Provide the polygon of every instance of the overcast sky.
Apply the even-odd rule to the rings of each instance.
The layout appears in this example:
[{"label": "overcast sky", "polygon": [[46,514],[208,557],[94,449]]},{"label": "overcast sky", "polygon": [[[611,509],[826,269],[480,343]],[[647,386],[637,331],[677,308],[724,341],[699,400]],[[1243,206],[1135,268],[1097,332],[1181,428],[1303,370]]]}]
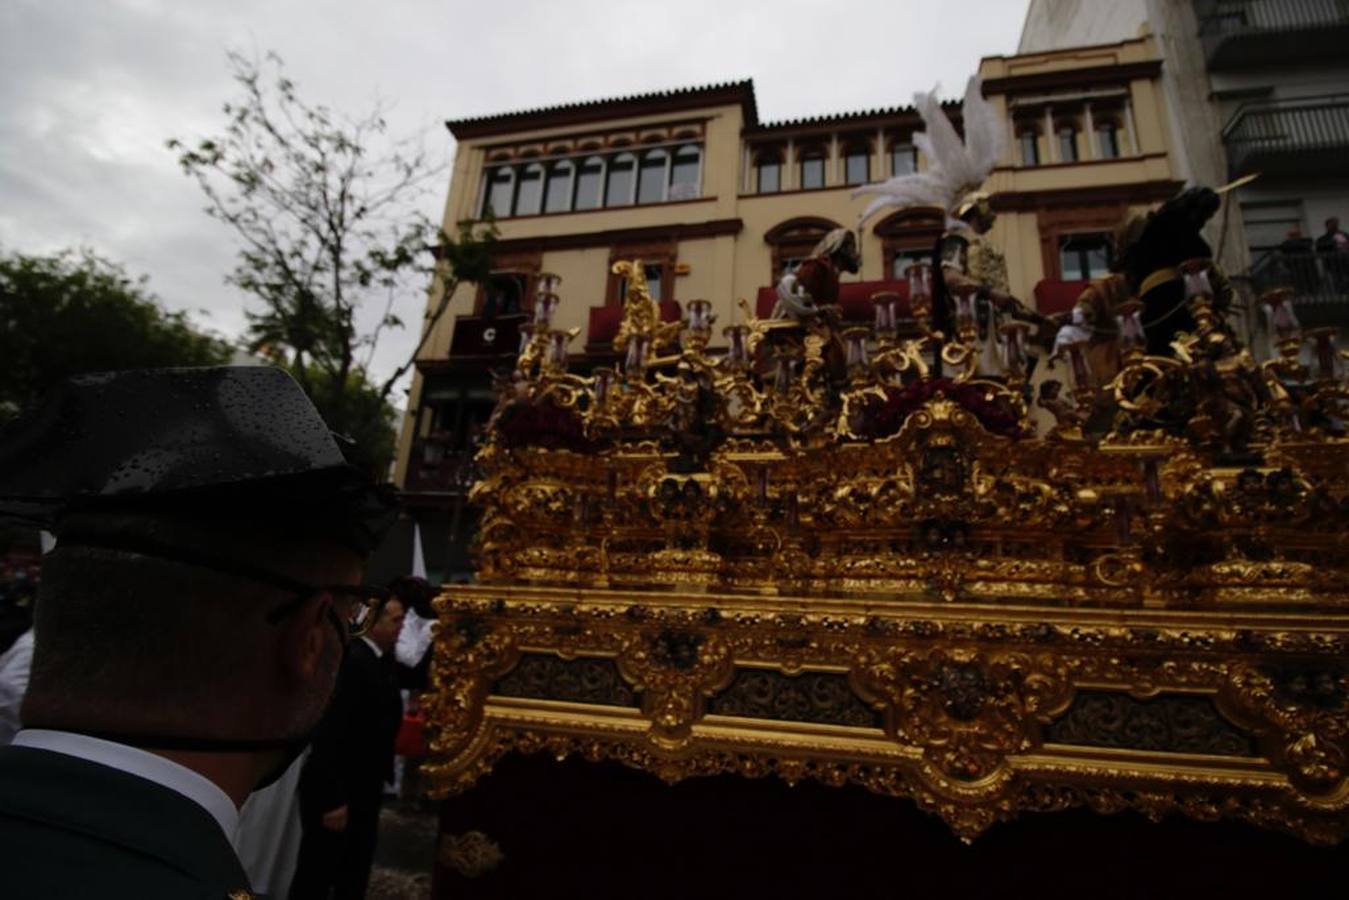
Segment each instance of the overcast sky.
[{"label": "overcast sky", "polygon": [[[223,283],[237,248],[228,229],[205,216],[198,188],[178,168],[164,141],[219,133],[222,103],[234,95],[225,58],[226,49],[280,53],[303,98],[355,114],[367,110],[379,97],[392,102],[391,134],[426,133],[427,146],[444,162],[454,154],[443,120],[752,77],[761,119],[772,120],[906,104],[914,93],[940,82],[944,96],[958,96],[983,55],[1014,54],[1028,0],[771,0],[626,0],[517,0],[470,3],[434,0],[2,0],[0,15],[0,251],[36,252],[86,245],[150,278],[151,288],[172,308],[191,310],[198,323],[233,338],[242,333],[247,297]],[[391,371],[416,343],[407,330],[387,335],[374,362],[376,373]],[[446,192],[442,187],[423,200],[423,212],[438,221]],[[423,296],[404,297],[399,310],[405,321],[416,322]]]}]

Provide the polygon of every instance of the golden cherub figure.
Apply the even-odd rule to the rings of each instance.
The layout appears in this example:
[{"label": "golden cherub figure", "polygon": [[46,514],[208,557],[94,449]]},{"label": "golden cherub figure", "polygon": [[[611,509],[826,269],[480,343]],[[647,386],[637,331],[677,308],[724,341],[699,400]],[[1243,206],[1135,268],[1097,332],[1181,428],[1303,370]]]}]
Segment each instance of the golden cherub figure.
[{"label": "golden cherub figure", "polygon": [[624,298],[624,316],[613,342],[614,349],[622,354],[632,340],[646,338],[653,353],[673,344],[681,328],[681,322],[662,323],[659,319],[659,305],[651,298],[642,260],[618,261],[612,265],[612,272],[625,278],[627,283]]}]

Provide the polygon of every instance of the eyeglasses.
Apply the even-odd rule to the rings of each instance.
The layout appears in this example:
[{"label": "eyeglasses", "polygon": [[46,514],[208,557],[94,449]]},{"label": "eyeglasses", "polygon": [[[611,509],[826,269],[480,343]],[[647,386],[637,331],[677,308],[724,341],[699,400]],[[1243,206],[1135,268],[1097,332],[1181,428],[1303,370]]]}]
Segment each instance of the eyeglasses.
[{"label": "eyeglasses", "polygon": [[325,594],[333,601],[328,613],[344,640],[366,634],[376,621],[392,594],[385,588],[351,584],[331,585],[315,585],[241,562],[221,559],[212,556],[146,539],[126,539],[100,536],[92,538],[64,535],[59,540],[59,546],[76,546],[125,552],[169,561],[248,580],[282,590],[295,596],[268,612],[266,619],[269,624],[277,624],[298,610],[308,599]]},{"label": "eyeglasses", "polygon": [[358,637],[368,632],[378,619],[391,594],[386,589],[357,585],[309,585],[292,581],[289,586],[281,584],[289,579],[279,578],[271,582],[272,586],[283,587],[296,593],[292,599],[270,611],[267,616],[267,621],[275,625],[299,609],[308,599],[320,594],[326,594],[332,599],[332,606],[329,611],[340,631],[347,637]]}]

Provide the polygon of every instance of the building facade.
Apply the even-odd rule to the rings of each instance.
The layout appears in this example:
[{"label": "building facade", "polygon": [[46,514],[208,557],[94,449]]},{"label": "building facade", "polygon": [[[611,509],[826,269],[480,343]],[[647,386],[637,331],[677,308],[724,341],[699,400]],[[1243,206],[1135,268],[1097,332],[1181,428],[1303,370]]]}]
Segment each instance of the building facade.
[{"label": "building facade", "polygon": [[[493,407],[492,373],[508,373],[543,272],[561,277],[554,327],[578,330],[570,349],[576,370],[611,362],[625,284],[610,270],[615,261],[642,258],[653,298],[661,302],[662,318],[678,319],[689,300],[709,300],[719,329],[744,319],[741,298],[761,317],[770,314],[773,284],[832,227],[855,227],[868,198],[851,196],[855,187],[926,167],[911,141],[922,120],[909,106],[780,122],[760,121],[752,82],[741,82],[448,122],[458,146],[443,218],[447,231],[461,221],[494,217],[501,234],[490,282],[461,286],[419,360],[399,449],[396,479],[422,529],[432,578],[465,575],[472,569],[465,548],[475,522],[465,498],[472,479],[471,450]],[[1153,40],[1136,37],[1096,46],[984,58],[980,67],[986,96],[1004,112],[1008,125],[1005,156],[985,185],[999,214],[991,238],[1007,257],[1011,287],[1026,303],[1053,313],[1072,303],[1085,280],[1102,275],[1109,260],[1109,233],[1126,214],[1171,196],[1182,184],[1163,84],[1164,65]],[[861,271],[842,287],[846,316],[870,316],[869,295],[901,280],[908,264],[929,257],[944,225],[940,211],[908,210],[868,221],[860,233]],[[959,126],[959,105],[947,104],[947,111]],[[442,299],[436,284],[428,302]]]},{"label": "building facade", "polygon": [[1175,160],[1182,180],[1213,185],[1255,172],[1261,176],[1237,192],[1239,214],[1228,217],[1225,235],[1214,225],[1214,244],[1224,249],[1220,260],[1229,272],[1245,274],[1255,293],[1277,284],[1290,284],[1297,293],[1297,308],[1304,324],[1349,325],[1349,270],[1343,258],[1329,255],[1315,245],[1331,217],[1349,221],[1349,174],[1344,163],[1349,147],[1349,59],[1343,49],[1349,37],[1349,5],[1341,0],[1122,0],[1109,4],[1058,3],[1051,0],[1032,0],[1019,45],[1020,53],[1052,50],[1149,34],[1165,63],[1161,83],[1176,141]]}]

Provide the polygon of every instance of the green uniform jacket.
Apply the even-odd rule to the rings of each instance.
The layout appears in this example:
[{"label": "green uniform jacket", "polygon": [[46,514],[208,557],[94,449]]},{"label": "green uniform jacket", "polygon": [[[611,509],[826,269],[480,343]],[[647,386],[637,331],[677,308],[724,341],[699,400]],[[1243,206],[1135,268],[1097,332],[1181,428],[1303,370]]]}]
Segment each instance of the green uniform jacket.
[{"label": "green uniform jacket", "polygon": [[140,900],[241,900],[254,896],[232,846],[216,820],[196,802],[154,782],[69,755],[27,747],[0,748],[0,893],[6,900],[132,898]]}]

